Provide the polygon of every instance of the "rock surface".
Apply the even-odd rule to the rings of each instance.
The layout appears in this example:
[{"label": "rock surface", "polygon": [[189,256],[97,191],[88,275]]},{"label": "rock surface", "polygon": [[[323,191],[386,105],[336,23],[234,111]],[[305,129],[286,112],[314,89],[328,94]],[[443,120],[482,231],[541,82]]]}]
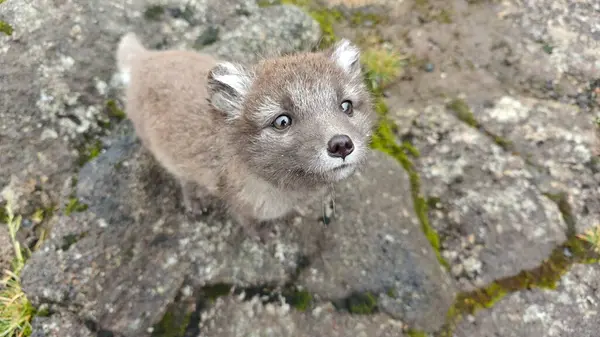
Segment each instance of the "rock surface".
[{"label": "rock surface", "polygon": [[[442,322],[431,317],[443,318],[454,299],[454,285],[447,276],[445,270],[436,260],[435,254],[423,233],[415,213],[412,199],[407,193],[410,189],[409,177],[393,159],[382,154],[371,156],[369,167],[336,189],[336,202],[337,220],[329,226],[332,234],[327,247],[313,264],[301,276],[298,283],[311,293],[329,299],[345,298],[357,291],[366,291],[379,296],[382,310],[420,330],[433,331],[440,327]],[[437,268],[421,267],[438,264]]]},{"label": "rock surface", "polygon": [[[449,272],[442,267],[422,230],[411,194],[413,182],[393,158],[374,152],[366,170],[337,187],[338,218],[326,228],[318,219],[322,212],[315,204],[306,218],[278,224],[274,238],[264,246],[244,239],[232,222],[216,213],[195,221],[182,216],[178,187],[139,144],[128,123],[114,116],[123,92],[115,74],[113,49],[122,33],[134,30],[149,48],[195,48],[231,60],[251,62],[274,51],[286,52],[314,47],[321,35],[317,23],[295,6],[260,7],[255,0],[137,0],[123,1],[39,0],[7,1],[0,5],[0,19],[14,26],[14,34],[0,39],[0,190],[11,190],[18,198],[17,212],[24,215],[24,227],[31,227],[34,211],[60,209],[50,220],[51,236],[28,262],[21,276],[25,293],[34,304],[48,305],[50,316],[33,319],[33,336],[164,336],[160,325],[171,316],[172,306],[181,304],[190,322],[173,328],[187,336],[407,336],[406,327],[432,333],[442,325],[457,290],[470,291],[539,266],[557,246],[575,235],[600,224],[600,130],[593,121],[600,116],[600,10],[595,2],[427,0],[423,1],[359,0],[327,0],[353,21],[350,30],[358,41],[370,41],[372,32],[386,47],[412,56],[401,79],[385,90],[397,142],[411,142],[421,155],[410,158],[420,179],[419,193],[426,198],[430,225],[441,237],[441,253],[451,266]],[[577,265],[563,277],[557,290],[519,290],[459,323],[454,333],[455,337],[588,336],[600,329],[597,318],[599,266]],[[310,295],[308,303],[282,303],[272,298],[291,289]],[[234,294],[214,299],[218,289],[231,286],[250,295],[243,300]],[[75,196],[88,210],[67,214],[63,205]],[[369,14],[366,19],[354,15],[349,6]],[[90,162],[89,144],[101,154]],[[380,22],[371,15],[393,15]]]},{"label": "rock surface", "polygon": [[569,222],[575,232],[584,231],[600,224],[600,161],[598,155],[599,141],[593,115],[575,106],[554,102],[546,102],[530,98],[503,96],[491,107],[474,109],[474,116],[488,130],[498,136],[509,141],[512,149],[531,164],[535,173],[538,187],[542,192],[554,199],[564,195],[564,200],[569,206]]},{"label": "rock surface", "polygon": [[98,336],[94,333],[72,314],[66,313],[56,313],[49,317],[34,317],[32,325],[33,329],[31,337],[87,337]]},{"label": "rock surface", "polygon": [[[501,17],[516,26],[521,34],[521,46],[525,47],[537,43],[545,53],[549,55],[549,67],[556,75],[556,80],[563,76],[569,75],[581,81],[588,81],[597,79],[600,75],[600,60],[598,56],[600,52],[600,4],[596,2],[578,1],[554,1],[550,0],[532,1],[520,1],[512,0],[503,2],[499,9],[499,13]],[[525,65],[533,61],[533,54],[530,59],[520,61]]]},{"label": "rock surface", "polygon": [[435,229],[440,233],[443,244],[441,253],[451,264],[452,273],[460,282],[461,288],[466,291],[483,286],[496,279],[518,274],[522,270],[537,267],[555,247],[566,240],[567,227],[556,204],[536,186],[537,173],[531,170],[524,159],[505,151],[486,135],[463,122],[443,106],[431,106],[418,113],[414,110],[397,113],[398,125],[411,125],[404,132],[412,136],[414,145],[420,152],[420,156],[415,162],[421,175],[423,195],[431,201],[430,218]]},{"label": "rock surface", "polygon": [[[285,286],[308,261],[309,265],[298,281],[318,300],[339,300],[356,293],[369,292],[381,297],[381,310],[411,325],[430,332],[439,328],[453,300],[454,288],[448,276],[438,263],[434,253],[415,222],[410,200],[402,200],[401,195],[409,195],[406,175],[397,162],[381,153],[373,153],[365,173],[338,187],[340,216],[329,229],[318,221],[321,210],[317,204],[303,220],[280,225],[278,237],[265,246],[246,240],[236,240],[236,228],[216,213],[200,222],[192,222],[182,215],[177,185],[139,144],[131,130],[124,130],[122,139],[113,142],[106,152],[84,166],[79,175],[76,197],[90,207],[85,212],[59,217],[53,225],[52,235],[30,259],[22,275],[22,286],[34,304],[50,304],[54,310],[73,312],[81,319],[94,322],[97,328],[128,336],[138,336],[157,323],[184,284],[197,288],[225,283],[241,287]],[[397,179],[398,184],[388,184],[390,175]]]},{"label": "rock surface", "polygon": [[318,306],[310,312],[301,312],[290,310],[289,305],[283,305],[271,304],[263,305],[258,298],[243,302],[235,298],[219,298],[213,307],[204,315],[199,337],[269,336],[289,336],[302,337],[325,336],[337,337],[348,336],[365,337],[369,336],[386,337],[403,337],[403,327],[401,323],[383,315],[355,316],[337,313],[331,305]]},{"label": "rock surface", "polygon": [[549,337],[560,337],[567,336],[590,337],[597,336],[600,311],[600,265],[595,264],[590,266],[580,265],[574,266],[570,272],[565,275],[556,290],[543,290],[521,291],[508,296],[495,305],[492,309],[479,313],[460,324],[455,333],[455,337],[490,337],[494,336],[513,337],[528,337],[532,336]]}]

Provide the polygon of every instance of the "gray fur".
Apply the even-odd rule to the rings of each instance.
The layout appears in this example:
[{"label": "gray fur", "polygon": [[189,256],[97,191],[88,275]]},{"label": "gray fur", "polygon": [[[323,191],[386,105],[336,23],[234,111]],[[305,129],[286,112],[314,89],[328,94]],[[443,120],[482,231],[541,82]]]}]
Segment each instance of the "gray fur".
[{"label": "gray fur", "polygon": [[[362,81],[358,48],[347,41],[342,41],[332,48],[321,52],[305,52],[265,59],[250,67],[217,60],[206,54],[188,51],[154,51],[129,48],[126,44],[139,43],[129,35],[119,46],[116,60],[128,79],[126,110],[144,144],[164,167],[181,181],[183,186],[192,183],[199,184],[206,197],[214,196],[222,200],[235,218],[245,227],[264,221],[286,217],[297,208],[320,197],[334,183],[348,177],[364,164],[375,120],[370,94]],[[335,134],[347,134],[354,143],[354,151],[344,159],[327,156],[327,143]],[[274,129],[271,125],[281,113],[292,117],[292,125],[283,131]],[[354,114],[348,117],[339,106],[344,99],[353,101]],[[136,49],[135,55],[127,55],[127,50]],[[185,196],[186,204],[190,209],[189,196]]]}]

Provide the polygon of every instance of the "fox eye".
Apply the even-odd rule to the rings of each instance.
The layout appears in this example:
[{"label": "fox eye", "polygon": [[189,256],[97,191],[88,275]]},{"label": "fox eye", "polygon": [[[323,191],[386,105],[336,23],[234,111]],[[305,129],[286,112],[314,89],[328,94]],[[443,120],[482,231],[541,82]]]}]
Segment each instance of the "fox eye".
[{"label": "fox eye", "polygon": [[273,127],[278,130],[283,130],[287,128],[291,125],[292,121],[291,117],[287,115],[280,115],[273,121],[272,126]]},{"label": "fox eye", "polygon": [[352,116],[353,114],[353,106],[351,101],[347,100],[345,100],[340,104],[340,108],[341,108],[343,112],[349,116]]}]

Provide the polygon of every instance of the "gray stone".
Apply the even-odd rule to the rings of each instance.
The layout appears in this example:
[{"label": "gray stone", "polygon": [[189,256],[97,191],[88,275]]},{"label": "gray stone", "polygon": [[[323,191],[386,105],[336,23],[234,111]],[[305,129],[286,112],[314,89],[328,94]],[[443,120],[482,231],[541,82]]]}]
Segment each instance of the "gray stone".
[{"label": "gray stone", "polygon": [[35,304],[48,303],[67,308],[75,308],[79,317],[97,322],[99,327],[128,336],[136,336],[160,320],[166,307],[173,299],[187,276],[196,287],[225,282],[242,286],[261,284],[283,284],[297,268],[294,258],[297,247],[293,244],[279,241],[265,248],[248,241],[239,243],[231,239],[231,223],[209,218],[199,222],[191,222],[184,217],[179,205],[179,193],[177,186],[139,145],[137,138],[130,136],[114,144],[107,152],[85,166],[80,173],[76,193],[80,201],[89,205],[88,211],[58,218],[53,225],[52,234],[41,249],[31,257],[22,273],[22,287]]},{"label": "gray stone", "polygon": [[448,250],[458,254],[444,254],[455,258],[448,261],[452,265],[462,264],[464,272],[458,278],[462,290],[470,290],[484,285],[496,279],[518,274],[521,270],[535,268],[549,255],[554,248],[565,240],[567,227],[556,204],[544,195],[536,184],[537,175],[521,157],[505,151],[489,137],[459,120],[443,106],[434,105],[427,108],[419,114],[414,111],[399,112],[394,116],[399,125],[405,126],[404,132],[411,135],[415,146],[420,152],[420,157],[414,160],[422,181],[422,192],[425,197],[435,201],[436,206],[430,209],[431,223],[441,236],[443,251]]},{"label": "gray stone", "polygon": [[67,313],[58,313],[48,317],[41,317],[37,316],[33,318],[31,337],[92,337],[97,335],[91,332],[75,315]]},{"label": "gray stone", "polygon": [[266,56],[276,53],[286,53],[301,49],[309,49],[315,46],[321,34],[321,30],[317,22],[306,16],[304,12],[296,6],[282,5],[264,8],[256,15],[247,17],[243,16],[235,19],[229,25],[236,28],[220,35],[221,43],[209,46],[204,51],[232,61],[255,62]]},{"label": "gray stone", "polygon": [[490,309],[478,312],[472,321],[465,320],[459,324],[453,336],[460,337],[491,337],[495,336],[510,337],[562,337],[566,336],[589,337],[597,337],[600,327],[600,264],[576,265],[561,280],[556,290],[537,289],[520,291],[507,296]]},{"label": "gray stone", "polygon": [[368,167],[353,179],[336,187],[336,221],[329,226],[333,237],[313,265],[305,271],[298,282],[310,292],[321,298],[334,299],[345,298],[357,291],[374,293],[380,299],[380,309],[419,330],[434,331],[440,327],[454,298],[455,288],[448,275],[436,259],[435,253],[423,234],[414,209],[408,176],[394,159],[380,152],[374,152],[370,157]]},{"label": "gray stone", "polygon": [[348,336],[365,337],[369,336],[388,337],[403,337],[403,324],[384,315],[356,316],[338,313],[329,305],[321,305],[308,312],[300,312],[290,308],[288,304],[262,304],[258,298],[254,297],[249,301],[243,302],[236,298],[219,298],[213,307],[204,314],[200,328],[201,334],[197,337],[230,337],[253,336],[287,336],[302,337],[325,336],[337,337]]},{"label": "gray stone", "polygon": [[[454,294],[451,282],[438,263],[432,250],[412,216],[411,201],[402,199],[409,187],[405,174],[396,162],[379,153],[373,153],[366,171],[338,189],[340,195],[337,203],[340,217],[327,228],[317,220],[322,213],[321,204],[312,205],[305,218],[275,225],[276,236],[265,245],[244,238],[237,227],[217,212],[197,220],[185,218],[180,204],[178,185],[154,160],[135,137],[129,122],[125,122],[114,132],[122,137],[112,141],[106,152],[84,166],[79,175],[75,197],[90,207],[86,211],[62,216],[54,221],[51,236],[29,260],[22,274],[22,287],[34,304],[51,304],[57,312],[70,312],[102,329],[126,336],[140,336],[157,323],[184,284],[195,289],[209,285],[229,284],[240,287],[282,286],[292,281],[304,261],[313,262],[299,284],[314,292],[314,298],[332,299],[361,291],[371,291],[380,295],[380,306],[383,311],[417,326],[432,330],[436,327],[421,317],[437,317],[441,323]],[[397,179],[397,184],[388,184],[391,178]],[[393,298],[386,297],[393,292]]]},{"label": "gray stone", "polygon": [[580,232],[591,228],[600,224],[600,172],[599,141],[593,115],[575,106],[565,104],[522,97],[513,97],[505,96],[496,101],[493,107],[474,109],[475,118],[480,121],[485,128],[497,135],[511,142],[514,150],[522,157],[538,169],[537,184],[543,192],[556,198],[563,194],[569,209],[575,231]]},{"label": "gray stone", "polygon": [[557,80],[566,74],[582,81],[588,81],[600,77],[600,61],[597,57],[600,53],[600,3],[593,1],[566,1],[558,2],[551,0],[521,1],[513,0],[503,2],[499,7],[499,15],[506,20],[512,22],[519,30],[520,45],[514,45],[514,50],[521,49],[526,57],[520,61],[523,65],[536,63],[536,53],[539,60],[542,52],[548,54],[547,58],[548,71],[555,72]]}]

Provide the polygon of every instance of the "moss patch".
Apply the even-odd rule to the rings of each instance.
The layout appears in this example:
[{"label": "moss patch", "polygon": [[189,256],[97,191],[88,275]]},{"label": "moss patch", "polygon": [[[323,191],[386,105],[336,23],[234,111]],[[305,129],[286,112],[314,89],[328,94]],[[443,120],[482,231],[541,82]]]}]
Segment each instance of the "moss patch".
[{"label": "moss patch", "polygon": [[76,243],[80,240],[87,236],[87,232],[83,232],[85,233],[77,234],[71,234],[67,235],[62,238],[62,244],[60,248],[63,251],[67,251],[72,245]]},{"label": "moss patch", "polygon": [[115,100],[108,100],[106,103],[106,107],[107,115],[110,117],[115,118],[119,120],[122,120],[126,118],[126,115],[124,111],[120,108]]},{"label": "moss patch", "polygon": [[103,145],[100,140],[94,140],[85,143],[79,147],[79,151],[78,166],[82,166],[102,153]]},{"label": "moss patch", "polygon": [[422,21],[427,22],[436,22],[444,24],[448,24],[453,22],[453,14],[451,10],[447,8],[438,8],[438,6],[431,3],[427,0],[415,0],[413,9],[419,16]]},{"label": "moss patch", "polygon": [[340,300],[333,301],[334,307],[339,311],[344,312],[348,312],[352,314],[361,315],[368,315],[376,313],[378,310],[378,294],[370,292],[358,292],[350,294],[348,297]]},{"label": "moss patch", "polygon": [[13,27],[9,24],[3,21],[0,21],[0,32],[1,32],[9,36],[12,35],[12,34],[14,31]]},{"label": "moss patch", "polygon": [[427,333],[415,330],[409,329],[411,330],[406,331],[406,334],[410,337],[426,337],[428,336]]},{"label": "moss patch", "polygon": [[487,129],[476,119],[474,114],[468,105],[465,101],[459,98],[455,98],[449,102],[446,106],[446,108],[454,112],[457,118],[466,124],[482,132],[491,139],[499,146],[509,153],[515,150],[511,141],[500,136],[495,134]]},{"label": "moss patch", "polygon": [[64,214],[68,216],[74,212],[82,212],[88,209],[88,205],[85,204],[80,202],[77,198],[73,197],[71,197],[66,205],[64,210]]},{"label": "moss patch", "polygon": [[165,8],[163,6],[157,5],[152,5],[147,8],[144,12],[144,18],[147,20],[153,21],[157,21],[161,19],[165,12]]},{"label": "moss patch", "polygon": [[558,193],[554,194],[548,193],[544,193],[544,195],[554,202],[557,206],[564,220],[567,225],[568,235],[571,236],[575,235],[576,227],[576,221],[574,216],[572,212],[572,208],[568,201],[568,194],[564,193]]},{"label": "moss patch", "polygon": [[451,101],[451,102],[447,104],[447,108],[453,111],[459,119],[468,125],[475,128],[479,127],[479,123],[475,118],[473,113],[465,101],[461,99],[457,98]]},{"label": "moss patch", "polygon": [[296,309],[300,311],[306,311],[311,305],[313,301],[313,297],[308,291],[302,290],[303,291],[294,289],[284,293],[284,297],[286,298],[286,302]]},{"label": "moss patch", "polygon": [[401,145],[396,143],[392,122],[383,117],[375,134],[371,146],[373,148],[388,154],[396,159],[408,173],[411,185],[411,190],[415,211],[420,221],[422,230],[430,243],[435,253],[438,260],[444,267],[448,268],[449,264],[441,255],[440,250],[441,246],[439,236],[430,224],[428,216],[429,205],[426,199],[421,193],[420,188],[421,184],[419,174],[408,156],[414,154],[413,148],[405,144]]},{"label": "moss patch", "polygon": [[152,333],[152,337],[184,337],[186,334],[186,332],[192,313],[193,312],[189,311],[179,312],[182,310],[177,310],[177,308],[170,308],[165,314],[159,323],[156,324]]},{"label": "moss patch", "polygon": [[374,47],[364,50],[361,56],[361,61],[364,66],[366,79],[373,91],[379,90],[380,88],[384,88],[401,75],[405,66],[407,65],[406,59],[397,52],[381,47]]},{"label": "moss patch", "polygon": [[[12,34],[14,30],[12,26],[5,22],[0,20],[0,32],[1,32],[9,36],[12,35]],[[1,4],[6,0],[0,0],[0,4]]]}]

